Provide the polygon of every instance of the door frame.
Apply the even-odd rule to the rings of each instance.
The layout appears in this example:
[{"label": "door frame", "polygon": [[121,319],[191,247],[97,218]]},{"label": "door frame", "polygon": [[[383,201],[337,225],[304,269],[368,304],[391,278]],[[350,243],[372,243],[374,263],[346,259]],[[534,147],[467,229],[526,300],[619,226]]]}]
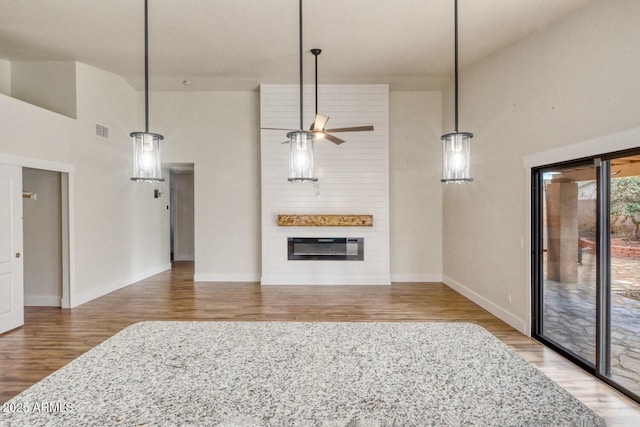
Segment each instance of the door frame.
[{"label": "door frame", "polygon": [[[601,233],[600,221],[602,208],[602,200],[600,193],[602,189],[602,179],[604,175],[600,158],[580,159],[573,161],[550,165],[546,165],[540,168],[533,168],[531,178],[531,216],[532,220],[531,229],[531,288],[530,292],[531,298],[531,337],[563,356],[593,375],[597,375],[600,364],[603,360],[600,352],[601,348],[597,343],[607,326],[600,323],[601,317],[601,307],[599,299],[603,296],[600,290],[600,285],[604,282],[601,276],[604,268],[598,263],[596,273],[596,296],[594,300],[597,312],[595,315],[596,327],[595,345],[597,350],[594,356],[596,360],[593,364],[589,361],[552,340],[548,336],[541,333],[543,329],[542,302],[544,297],[542,284],[544,280],[541,263],[536,266],[536,257],[540,261],[543,250],[543,207],[544,186],[542,177],[546,170],[559,170],[565,167],[593,167],[598,196],[597,203],[597,234]],[[602,245],[602,240],[598,238],[598,253],[600,253]]]},{"label": "door frame", "polygon": [[62,308],[69,308],[73,307],[75,291],[75,261],[74,238],[74,197],[75,165],[33,158],[12,155],[0,153],[0,164],[59,172],[61,173],[62,239]]},{"label": "door frame", "polygon": [[176,195],[172,189],[174,182],[173,182],[175,174],[190,173],[193,175],[193,180],[192,189],[194,193],[194,198],[192,208],[192,214],[194,218],[194,229],[191,236],[194,245],[193,252],[193,262],[195,263],[196,258],[195,243],[196,236],[195,235],[195,162],[182,162],[180,163],[163,163],[163,171],[166,170],[166,174],[169,178],[169,193],[170,221],[170,241],[173,245],[170,244],[170,249],[172,257],[172,261],[176,260],[175,257],[174,245],[180,232],[175,228],[175,224],[177,204]]},{"label": "door frame", "polygon": [[0,164],[0,179],[3,189],[0,203],[6,204],[9,210],[2,209],[5,213],[2,223],[2,236],[4,243],[8,243],[8,247],[3,248],[2,260],[0,262],[0,278],[2,278],[3,298],[3,308],[0,314],[0,335],[24,325],[24,294],[22,290],[24,279],[23,268],[24,264],[23,249],[23,230],[22,219],[23,215],[22,188],[22,169],[16,166]]},{"label": "door frame", "polygon": [[604,151],[611,152],[623,151],[638,148],[638,142],[640,138],[640,128],[631,129],[563,146],[528,155],[523,158],[524,179],[525,185],[523,194],[527,194],[525,212],[526,220],[523,226],[523,234],[525,242],[525,248],[529,248],[529,251],[524,251],[523,255],[526,268],[524,279],[522,284],[525,297],[525,334],[531,338],[532,324],[532,271],[533,267],[531,262],[533,245],[531,232],[532,228],[532,184],[532,170],[546,165],[557,164],[601,155]]},{"label": "door frame", "polygon": [[[639,149],[640,128],[635,128],[630,130],[601,137],[531,155],[525,157],[523,163],[526,175],[527,213],[526,230],[527,246],[530,250],[525,254],[527,270],[526,283],[526,330],[528,336],[532,337],[534,317],[534,280],[539,279],[534,270],[533,259],[535,252],[539,247],[539,242],[534,241],[534,209],[538,208],[534,190],[534,171],[552,165],[558,166],[564,163],[575,163],[592,160],[598,168],[598,201],[599,218],[608,207],[603,206],[602,194],[608,191],[608,184],[603,186],[601,183],[609,179],[610,172],[607,161],[600,164],[600,160],[607,160],[633,153],[637,153]],[[597,298],[596,340],[601,343],[608,340],[608,336],[601,336],[609,331],[609,320],[608,293],[602,291],[601,283],[607,283],[608,266],[600,252],[608,249],[602,245],[608,245],[607,236],[601,236],[604,231],[599,225],[598,261],[604,264],[599,266]],[[535,337],[546,345],[609,385],[636,401],[640,401],[639,396],[618,383],[608,378],[602,371],[602,367],[608,363],[609,349],[597,345],[596,363],[594,367],[585,364],[551,342]]]}]

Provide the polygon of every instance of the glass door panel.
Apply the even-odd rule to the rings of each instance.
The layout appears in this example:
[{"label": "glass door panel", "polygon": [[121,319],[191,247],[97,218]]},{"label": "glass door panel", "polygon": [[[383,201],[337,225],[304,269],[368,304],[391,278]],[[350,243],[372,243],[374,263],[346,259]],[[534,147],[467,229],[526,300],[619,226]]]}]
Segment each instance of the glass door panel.
[{"label": "glass door panel", "polygon": [[613,153],[565,164],[537,169],[532,176],[533,187],[532,210],[533,239],[532,252],[533,311],[532,336],[551,347],[607,383],[640,402],[640,153],[635,150],[624,153]]},{"label": "glass door panel", "polygon": [[538,261],[541,278],[541,292],[539,304],[541,320],[537,334],[593,368],[596,362],[596,300],[597,278],[596,239],[597,213],[597,170],[592,164],[543,170],[538,182],[542,185],[539,203],[542,208],[538,218],[541,223],[541,253]]},{"label": "glass door panel", "polygon": [[610,225],[609,230],[610,250],[609,265],[611,273],[610,288],[610,367],[603,367],[603,374],[633,393],[640,394],[640,156],[629,156],[611,160],[610,195],[609,199]]}]

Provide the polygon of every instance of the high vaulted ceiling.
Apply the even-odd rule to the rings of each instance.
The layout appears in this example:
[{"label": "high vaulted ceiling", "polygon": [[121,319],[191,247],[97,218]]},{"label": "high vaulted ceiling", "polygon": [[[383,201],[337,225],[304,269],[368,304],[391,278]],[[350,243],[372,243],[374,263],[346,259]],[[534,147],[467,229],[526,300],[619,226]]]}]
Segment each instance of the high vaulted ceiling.
[{"label": "high vaulted ceiling", "polygon": [[[298,83],[298,0],[149,0],[149,56],[151,89],[178,90],[253,90],[261,83]],[[395,90],[437,89],[451,76],[453,67],[453,0],[303,0],[303,8],[305,83],[313,83],[313,56],[308,52],[312,48],[324,49],[319,58],[320,83],[387,83]],[[144,0],[0,0],[0,60],[57,60],[82,62],[123,76],[137,88],[142,88],[144,68],[143,22]],[[459,55],[461,67],[480,60],[533,33],[539,31],[596,0],[459,0]],[[186,78],[193,83],[187,87],[182,83]]]}]

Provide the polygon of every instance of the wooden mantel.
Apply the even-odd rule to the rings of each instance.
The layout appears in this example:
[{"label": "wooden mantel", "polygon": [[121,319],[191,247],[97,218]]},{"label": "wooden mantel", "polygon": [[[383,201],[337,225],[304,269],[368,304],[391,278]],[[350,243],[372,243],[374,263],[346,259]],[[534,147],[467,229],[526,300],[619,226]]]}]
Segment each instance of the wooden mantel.
[{"label": "wooden mantel", "polygon": [[354,214],[340,215],[332,214],[310,215],[279,214],[278,217],[278,226],[360,226],[371,227],[373,224],[373,215],[366,215]]}]

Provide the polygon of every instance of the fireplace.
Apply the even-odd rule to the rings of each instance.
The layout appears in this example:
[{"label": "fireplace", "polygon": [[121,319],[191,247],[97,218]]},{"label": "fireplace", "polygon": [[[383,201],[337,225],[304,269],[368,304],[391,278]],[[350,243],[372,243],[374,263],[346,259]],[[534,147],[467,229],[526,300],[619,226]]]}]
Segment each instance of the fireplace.
[{"label": "fireplace", "polygon": [[364,261],[364,238],[320,238],[298,237],[288,237],[288,260],[324,260],[347,261]]},{"label": "fireplace", "polygon": [[[281,145],[283,134],[263,129],[260,133],[260,171],[261,245],[260,284],[265,285],[390,285],[390,209],[389,108],[389,91],[387,85],[341,85],[319,85],[319,95],[323,100],[323,111],[340,111],[340,120],[345,123],[365,123],[375,125],[375,132],[351,132],[346,143],[334,150],[333,144],[317,144],[318,175],[320,185],[293,185],[287,181],[288,155]],[[299,85],[260,85],[260,127],[286,128],[291,118],[299,115]],[[289,239],[319,238],[332,240],[317,243],[309,247],[304,240],[293,241]],[[303,92],[312,94],[314,85],[305,85]],[[345,239],[338,242],[332,238]]]}]

